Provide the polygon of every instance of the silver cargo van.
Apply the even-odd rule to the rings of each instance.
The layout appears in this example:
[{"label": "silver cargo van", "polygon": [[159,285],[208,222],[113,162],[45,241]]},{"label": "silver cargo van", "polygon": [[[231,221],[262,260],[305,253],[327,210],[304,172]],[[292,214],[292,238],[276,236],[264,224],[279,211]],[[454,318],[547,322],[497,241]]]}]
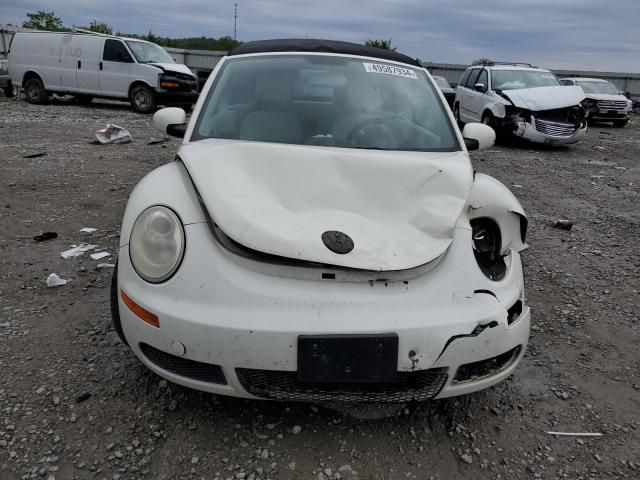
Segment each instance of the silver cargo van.
[{"label": "silver cargo van", "polygon": [[158,105],[192,106],[197,100],[197,78],[186,65],[177,64],[165,50],[153,43],[137,39],[79,33],[17,32],[13,38],[9,54],[9,71],[12,83],[23,88],[27,101],[37,104],[47,103],[50,93],[75,95],[81,103],[89,103],[95,97],[129,101],[135,110],[145,113],[154,111]]}]

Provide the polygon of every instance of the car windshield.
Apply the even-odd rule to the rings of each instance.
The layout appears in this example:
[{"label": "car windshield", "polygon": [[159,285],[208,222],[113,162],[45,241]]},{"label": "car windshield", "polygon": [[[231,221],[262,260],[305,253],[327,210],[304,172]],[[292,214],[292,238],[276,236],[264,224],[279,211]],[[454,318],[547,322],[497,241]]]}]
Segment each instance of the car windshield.
[{"label": "car windshield", "polygon": [[561,86],[560,82],[554,74],[550,72],[535,70],[492,70],[492,80],[493,90],[511,90],[529,88],[553,86]]},{"label": "car windshield", "polygon": [[449,118],[432,84],[422,70],[378,60],[322,55],[284,54],[226,59],[205,101],[191,139],[217,138],[321,146],[389,150],[428,151],[455,151],[460,149]]},{"label": "car windshield", "polygon": [[442,88],[450,89],[451,87],[450,85],[445,78],[441,77],[433,77],[439,87]]},{"label": "car windshield", "polygon": [[581,87],[585,93],[602,94],[609,94],[618,95],[619,93],[618,89],[614,85],[609,82],[603,81],[604,82],[584,81],[577,81],[576,84]]},{"label": "car windshield", "polygon": [[139,63],[175,63],[172,57],[164,49],[157,45],[152,43],[136,41],[125,41]]}]

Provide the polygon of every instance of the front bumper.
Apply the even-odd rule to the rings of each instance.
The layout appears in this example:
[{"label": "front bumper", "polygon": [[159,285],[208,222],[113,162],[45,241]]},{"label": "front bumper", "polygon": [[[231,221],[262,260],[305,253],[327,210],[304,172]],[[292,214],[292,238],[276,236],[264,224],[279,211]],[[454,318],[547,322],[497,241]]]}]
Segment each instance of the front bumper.
[{"label": "front bumper", "polygon": [[569,135],[550,135],[539,131],[536,127],[535,118],[532,118],[532,122],[517,122],[514,126],[514,135],[533,142],[551,145],[568,145],[576,143],[585,137],[587,130],[587,126],[586,122]]},{"label": "front bumper", "polygon": [[[182,264],[175,276],[163,284],[151,285],[140,280],[130,264],[127,245],[122,247],[119,258],[118,287],[144,308],[158,315],[161,327],[156,328],[140,320],[124,304],[120,295],[118,308],[125,337],[134,352],[146,366],[158,374],[176,383],[212,393],[252,398],[331,400],[331,395],[285,396],[262,395],[247,382],[247,374],[289,376],[295,384],[297,365],[297,341],[299,335],[397,333],[399,339],[397,370],[402,374],[440,372],[437,388],[430,397],[440,398],[463,394],[489,387],[510,375],[522,357],[529,337],[530,311],[526,305],[516,320],[509,321],[507,310],[518,301],[524,303],[522,269],[519,254],[512,251],[507,275],[499,282],[491,282],[479,271],[472,253],[469,229],[456,228],[451,246],[439,263],[425,275],[406,282],[339,282],[328,280],[312,280],[269,275],[242,265],[214,241],[207,224],[192,224],[185,227],[188,247]],[[155,350],[191,361],[186,368],[217,365],[224,381],[204,380],[198,375],[186,375],[149,353]],[[461,366],[499,356],[510,351],[516,352],[511,359],[490,374],[461,381],[455,379]],[[402,401],[405,397],[378,393],[374,396],[334,396],[349,401]],[[294,389],[301,385],[289,384]]]}]

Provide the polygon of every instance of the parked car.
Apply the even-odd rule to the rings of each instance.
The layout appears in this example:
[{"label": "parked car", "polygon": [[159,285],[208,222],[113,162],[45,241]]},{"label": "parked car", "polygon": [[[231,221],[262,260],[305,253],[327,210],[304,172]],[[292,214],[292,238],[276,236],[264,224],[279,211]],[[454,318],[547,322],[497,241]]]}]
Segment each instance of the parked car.
[{"label": "parked car", "polygon": [[185,65],[177,64],[164,49],[153,43],[136,39],[78,33],[16,32],[12,42],[9,57],[9,69],[13,84],[24,88],[27,101],[37,104],[47,103],[50,93],[75,95],[81,103],[89,103],[94,98],[108,98],[129,101],[135,110],[145,113],[154,111],[157,105],[192,105],[198,98],[198,84],[196,76]]},{"label": "parked car", "polygon": [[260,399],[359,402],[398,402],[455,396],[488,387],[510,376],[525,352],[530,328],[530,309],[525,302],[521,253],[525,246],[527,219],[519,202],[503,183],[473,170],[467,150],[491,147],[496,135],[484,124],[468,124],[461,134],[427,70],[403,54],[349,43],[307,39],[246,42],[223,58],[209,78],[189,122],[180,108],[158,110],[152,121],[164,133],[184,138],[176,160],[151,172],[133,189],[123,216],[118,262],[112,281],[112,313],[115,330],[147,367],[172,382],[212,393]]},{"label": "parked car", "polygon": [[6,97],[14,97],[14,89],[11,83],[8,68],[7,54],[8,50],[8,46],[13,35],[13,32],[8,31],[6,26],[0,24],[0,88],[4,93]]},{"label": "parked car", "polygon": [[0,88],[4,93],[5,96],[10,97],[14,97],[14,89],[11,82],[8,70],[8,63],[6,59],[0,58]]},{"label": "parked car", "polygon": [[434,74],[433,78],[445,97],[445,98],[452,109],[455,98],[456,91],[450,85],[444,77],[440,76],[435,76]]},{"label": "parked car", "polygon": [[588,120],[603,121],[611,121],[615,127],[622,127],[626,126],[630,119],[630,113],[632,109],[633,102],[623,95],[615,85],[608,81],[602,79],[590,78],[562,78],[561,83],[567,86],[580,86],[584,92],[586,97],[582,104],[586,111]]},{"label": "parked car", "polygon": [[585,136],[587,129],[586,114],[580,103],[585,99],[584,92],[578,87],[563,87],[555,75],[550,71],[525,64],[497,64],[469,67],[464,73],[457,88],[453,111],[457,120],[462,123],[481,122],[491,126],[499,132],[505,132],[535,142],[554,145],[565,145],[575,143]]}]

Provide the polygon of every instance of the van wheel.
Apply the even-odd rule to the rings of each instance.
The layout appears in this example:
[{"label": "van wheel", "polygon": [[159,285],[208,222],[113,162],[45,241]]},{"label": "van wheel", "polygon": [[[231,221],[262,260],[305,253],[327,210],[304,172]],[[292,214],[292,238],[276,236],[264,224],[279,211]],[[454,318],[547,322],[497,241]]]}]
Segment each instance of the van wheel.
[{"label": "van wheel", "polygon": [[626,119],[622,120],[617,120],[613,121],[613,123],[614,127],[621,128],[625,127],[628,124],[629,120],[630,119]]},{"label": "van wheel", "polygon": [[49,94],[44,87],[42,81],[38,78],[31,78],[25,82],[24,89],[26,98],[29,103],[36,104],[46,104],[49,99]]},{"label": "van wheel", "polygon": [[92,102],[93,98],[92,96],[83,94],[81,94],[75,96],[76,102],[81,105],[88,105]]},{"label": "van wheel", "polygon": [[130,102],[135,111],[142,113],[150,113],[154,111],[156,107],[156,100],[154,92],[148,86],[142,85],[138,85],[131,90],[130,97]]},{"label": "van wheel", "polygon": [[3,91],[5,95],[7,98],[11,98],[15,96],[15,90],[9,81],[9,83],[5,88],[4,86]]}]

